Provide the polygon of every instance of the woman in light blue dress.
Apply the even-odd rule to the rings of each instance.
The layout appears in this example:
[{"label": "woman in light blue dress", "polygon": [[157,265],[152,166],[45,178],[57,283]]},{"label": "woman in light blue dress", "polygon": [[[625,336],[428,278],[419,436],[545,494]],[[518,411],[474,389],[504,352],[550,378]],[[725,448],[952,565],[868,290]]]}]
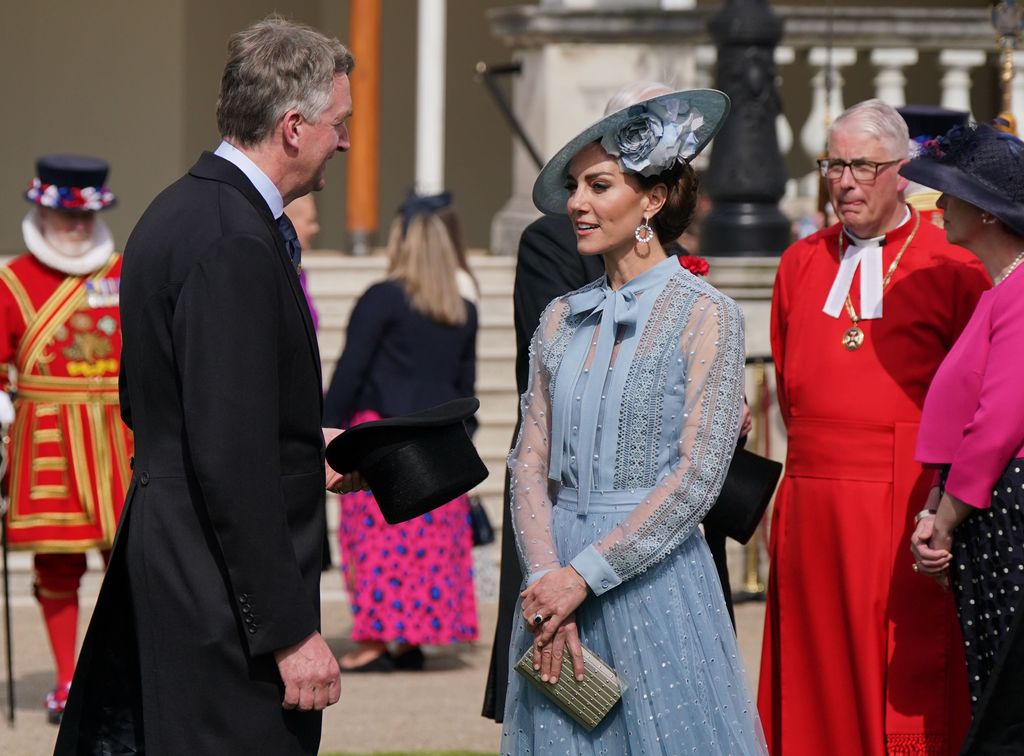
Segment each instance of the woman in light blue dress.
[{"label": "woman in light blue dress", "polygon": [[[573,139],[545,166],[534,188],[534,202],[543,212],[568,213],[575,226],[580,254],[602,254],[608,276],[549,304],[531,346],[531,382],[522,399],[522,430],[510,457],[513,524],[527,585],[519,602],[523,624],[514,631],[510,657],[512,667],[532,643],[542,680],[582,674],[581,643],[614,668],[622,683],[622,701],[589,733],[515,672],[511,672],[503,726],[502,754],[767,754],[767,748],[749,691],[713,562],[698,525],[719,494],[742,421],[744,346],[742,314],[735,303],[666,255],[663,245],[678,238],[692,218],[698,179],[688,163],[713,137],[728,111],[728,97],[710,89],[661,94],[609,115]],[[573,668],[561,668],[564,647],[572,654]]]}]

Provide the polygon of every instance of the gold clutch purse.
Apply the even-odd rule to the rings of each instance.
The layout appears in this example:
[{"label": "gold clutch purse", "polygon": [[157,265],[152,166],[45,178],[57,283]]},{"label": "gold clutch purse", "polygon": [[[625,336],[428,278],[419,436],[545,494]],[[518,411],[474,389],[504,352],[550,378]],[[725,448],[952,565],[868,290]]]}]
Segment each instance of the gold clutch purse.
[{"label": "gold clutch purse", "polygon": [[540,691],[588,731],[596,727],[621,698],[621,683],[613,668],[583,646],[582,650],[585,670],[583,682],[579,682],[574,678],[571,654],[567,646],[563,652],[562,673],[555,684],[541,681],[539,672],[533,669],[533,645],[531,644],[517,663],[515,669]]}]

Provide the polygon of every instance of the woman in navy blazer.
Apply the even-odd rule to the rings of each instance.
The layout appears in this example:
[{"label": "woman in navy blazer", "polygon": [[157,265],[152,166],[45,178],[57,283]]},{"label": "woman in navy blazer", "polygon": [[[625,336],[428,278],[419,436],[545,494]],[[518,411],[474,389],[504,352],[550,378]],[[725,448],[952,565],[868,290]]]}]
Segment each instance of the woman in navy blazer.
[{"label": "woman in navy blazer", "polygon": [[[442,214],[452,217],[449,193],[427,197],[410,196],[403,204],[389,234],[389,278],[370,287],[358,300],[350,317],[345,344],[325,399],[325,421],[338,427],[410,413],[474,393],[477,320],[476,306],[461,295],[458,281],[459,255]],[[468,524],[468,499],[464,496],[420,518],[394,526],[386,524],[370,493],[360,492],[342,497],[339,535],[343,569],[353,614],[353,639],[360,647],[339,659],[343,672],[423,668],[424,657],[419,647],[475,640],[478,631],[472,580],[471,533]]]}]

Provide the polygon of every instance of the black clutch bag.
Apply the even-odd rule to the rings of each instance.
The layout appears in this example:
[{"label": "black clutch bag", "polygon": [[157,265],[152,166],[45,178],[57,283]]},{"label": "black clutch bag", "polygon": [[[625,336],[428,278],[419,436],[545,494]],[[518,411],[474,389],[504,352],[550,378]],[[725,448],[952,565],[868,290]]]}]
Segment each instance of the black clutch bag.
[{"label": "black clutch bag", "polygon": [[469,517],[473,540],[473,547],[488,545],[495,541],[495,532],[492,524],[479,496],[470,497]]},{"label": "black clutch bag", "polygon": [[719,531],[745,545],[757,529],[778,483],[783,467],[782,463],[757,455],[739,446],[733,457],[719,497],[702,521],[706,527]]}]

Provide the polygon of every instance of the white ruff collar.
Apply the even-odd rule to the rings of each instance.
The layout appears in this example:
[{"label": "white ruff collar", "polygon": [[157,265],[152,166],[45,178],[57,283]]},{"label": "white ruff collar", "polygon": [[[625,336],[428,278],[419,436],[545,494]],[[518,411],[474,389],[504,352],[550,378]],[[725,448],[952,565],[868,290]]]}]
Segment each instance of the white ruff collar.
[{"label": "white ruff collar", "polygon": [[[883,314],[883,299],[882,246],[885,240],[885,235],[868,239],[862,239],[849,232],[843,227],[838,237],[840,248],[845,247],[837,273],[822,310],[826,314],[834,318],[840,317],[851,288],[855,271],[861,267],[860,288],[860,319],[864,320],[881,318]],[[911,216],[909,209],[897,229],[907,222]]]},{"label": "white ruff collar", "polygon": [[22,221],[23,238],[29,252],[40,262],[47,266],[66,274],[76,276],[84,276],[92,273],[101,268],[109,259],[114,250],[113,240],[108,226],[99,218],[95,219],[89,250],[81,256],[71,257],[58,252],[44,237],[39,226],[37,211],[33,207]]}]

